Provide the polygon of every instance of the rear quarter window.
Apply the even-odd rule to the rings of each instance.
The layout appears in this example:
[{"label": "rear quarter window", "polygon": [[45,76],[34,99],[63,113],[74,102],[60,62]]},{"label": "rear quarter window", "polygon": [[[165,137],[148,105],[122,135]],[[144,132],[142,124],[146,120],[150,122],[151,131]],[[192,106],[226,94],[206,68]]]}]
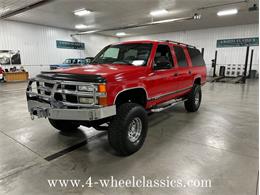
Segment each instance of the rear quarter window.
[{"label": "rear quarter window", "polygon": [[194,48],[187,48],[192,62],[192,66],[205,66],[205,62],[199,50]]},{"label": "rear quarter window", "polygon": [[182,67],[187,67],[188,65],[187,63],[185,54],[183,48],[176,46],[174,46],[174,50],[178,63],[179,66]]}]

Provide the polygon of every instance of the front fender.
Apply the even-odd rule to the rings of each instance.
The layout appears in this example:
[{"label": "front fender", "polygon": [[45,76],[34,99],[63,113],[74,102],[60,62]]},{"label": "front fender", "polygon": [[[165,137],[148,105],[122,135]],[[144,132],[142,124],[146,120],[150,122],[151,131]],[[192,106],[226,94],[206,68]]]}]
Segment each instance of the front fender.
[{"label": "front fender", "polygon": [[146,86],[142,83],[134,83],[130,84],[122,83],[122,84],[110,85],[112,86],[108,87],[108,101],[110,105],[116,104],[115,103],[117,98],[120,93],[130,90],[135,89],[142,89],[144,90],[146,94],[146,98],[148,99],[148,94],[146,88]]}]

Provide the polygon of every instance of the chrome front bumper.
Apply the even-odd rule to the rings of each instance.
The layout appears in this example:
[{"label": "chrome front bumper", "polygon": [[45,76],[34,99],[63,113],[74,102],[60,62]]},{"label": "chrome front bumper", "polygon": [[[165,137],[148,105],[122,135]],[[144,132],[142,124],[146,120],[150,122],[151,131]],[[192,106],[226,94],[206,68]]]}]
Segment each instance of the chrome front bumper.
[{"label": "chrome front bumper", "polygon": [[54,98],[55,93],[61,93],[63,97],[66,94],[90,96],[91,95],[96,100],[96,96],[103,96],[94,90],[91,94],[87,94],[86,92],[72,91],[67,90],[63,89],[58,89],[58,85],[87,85],[86,83],[57,81],[45,81],[49,83],[54,83],[52,88],[37,86],[37,90],[40,90],[49,92],[49,95],[43,94],[36,92],[32,92],[32,84],[36,82],[41,82],[44,80],[31,79],[28,84],[27,90],[26,92],[27,96],[28,110],[30,113],[33,120],[35,115],[39,118],[47,118],[59,120],[69,120],[86,121],[90,121],[102,119],[116,115],[116,105],[108,106],[103,106],[95,104],[88,104],[72,103],[65,101],[59,101]]},{"label": "chrome front bumper", "polygon": [[65,109],[51,108],[50,104],[37,101],[33,100],[28,100],[28,109],[33,119],[35,115],[39,118],[47,118],[59,120],[69,120],[88,121],[97,120],[109,117],[116,115],[116,109],[115,105],[111,106],[96,108],[91,108],[85,109],[87,108],[81,109]]}]

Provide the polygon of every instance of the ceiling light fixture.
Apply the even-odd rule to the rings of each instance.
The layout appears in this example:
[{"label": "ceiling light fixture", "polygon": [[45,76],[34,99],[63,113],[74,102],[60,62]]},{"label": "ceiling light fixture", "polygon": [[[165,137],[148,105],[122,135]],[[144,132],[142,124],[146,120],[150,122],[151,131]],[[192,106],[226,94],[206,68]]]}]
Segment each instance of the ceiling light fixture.
[{"label": "ceiling light fixture", "polygon": [[83,24],[79,24],[75,25],[75,28],[78,29],[84,29],[88,28],[88,26]]},{"label": "ceiling light fixture", "polygon": [[236,9],[230,9],[228,10],[219,11],[217,14],[219,16],[221,16],[234,15],[238,13],[238,10]]},{"label": "ceiling light fixture", "polygon": [[124,32],[119,32],[115,34],[117,35],[115,36],[125,36],[127,34]]},{"label": "ceiling light fixture", "polygon": [[195,13],[193,17],[195,19],[193,20],[197,20],[201,19],[201,14]]},{"label": "ceiling light fixture", "polygon": [[87,10],[84,8],[76,10],[73,12],[75,14],[73,15],[82,16],[86,15],[92,12],[88,10]]},{"label": "ceiling light fixture", "polygon": [[161,9],[163,10],[158,10],[152,11],[151,10],[150,15],[155,16],[159,16],[167,14],[169,12],[165,9]]}]

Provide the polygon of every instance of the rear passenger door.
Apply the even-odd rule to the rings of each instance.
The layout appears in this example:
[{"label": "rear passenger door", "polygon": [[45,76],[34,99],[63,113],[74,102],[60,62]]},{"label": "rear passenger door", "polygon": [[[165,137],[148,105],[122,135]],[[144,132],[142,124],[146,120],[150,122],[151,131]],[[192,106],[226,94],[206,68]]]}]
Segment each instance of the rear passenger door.
[{"label": "rear passenger door", "polygon": [[192,74],[190,64],[188,60],[188,53],[187,48],[175,45],[173,46],[177,61],[178,67],[179,88],[179,90],[183,90],[192,86]]}]

